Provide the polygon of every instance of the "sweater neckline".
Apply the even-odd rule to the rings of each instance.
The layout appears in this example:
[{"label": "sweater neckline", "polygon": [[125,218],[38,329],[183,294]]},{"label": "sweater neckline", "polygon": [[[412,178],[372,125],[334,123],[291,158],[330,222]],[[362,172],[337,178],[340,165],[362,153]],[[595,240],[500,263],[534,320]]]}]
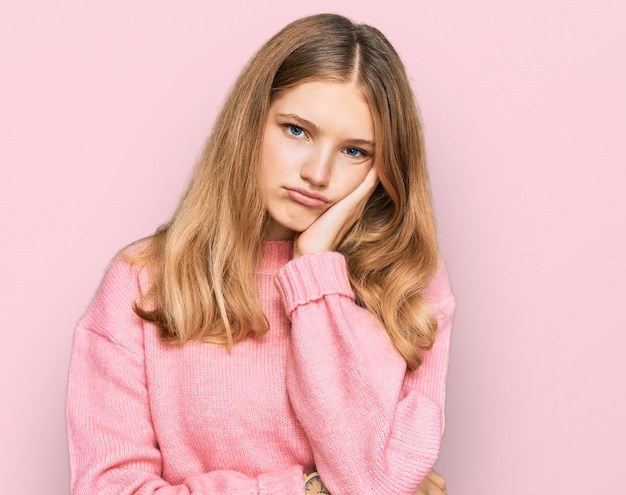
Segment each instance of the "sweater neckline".
[{"label": "sweater neckline", "polygon": [[293,242],[290,240],[283,240],[279,241],[266,241],[264,249],[264,253],[259,272],[265,274],[274,274],[288,262],[292,257],[292,250]]}]

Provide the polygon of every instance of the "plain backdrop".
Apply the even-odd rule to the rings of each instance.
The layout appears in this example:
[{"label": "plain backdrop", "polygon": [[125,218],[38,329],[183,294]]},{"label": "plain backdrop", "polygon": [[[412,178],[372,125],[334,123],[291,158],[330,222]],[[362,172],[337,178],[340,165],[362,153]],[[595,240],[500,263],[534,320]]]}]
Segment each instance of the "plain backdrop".
[{"label": "plain backdrop", "polygon": [[447,427],[438,467],[447,478],[451,495],[495,495],[617,493],[623,490],[626,459],[625,337],[626,227],[626,9],[622,0],[432,1],[275,1],[61,1],[27,0],[0,4],[0,493],[25,495],[69,493],[69,474],[65,434],[64,397],[74,324],[87,307],[108,262],[123,245],[153,232],[173,211],[227,90],[244,63],[267,38],[295,17],[330,10],[373,25],[386,33],[404,60],[423,113],[430,171],[441,245],[458,302],[448,384]]}]

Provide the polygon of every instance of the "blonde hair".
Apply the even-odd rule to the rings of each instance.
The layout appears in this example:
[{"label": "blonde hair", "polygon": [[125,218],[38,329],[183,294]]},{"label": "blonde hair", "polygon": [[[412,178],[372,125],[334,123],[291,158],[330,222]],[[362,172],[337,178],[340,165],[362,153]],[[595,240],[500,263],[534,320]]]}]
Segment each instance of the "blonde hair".
[{"label": "blonde hair", "polygon": [[402,63],[389,41],[376,29],[333,14],[322,14],[294,21],[270,39],[253,57],[237,79],[217,119],[192,180],[169,223],[159,228],[146,249],[136,257],[151,266],[151,286],[135,310],[141,317],[158,325],[163,339],[178,344],[199,340],[225,344],[230,347],[248,336],[262,336],[270,328],[257,298],[255,271],[261,261],[269,223],[259,188],[259,155],[268,107],[279,92],[308,80],[356,81],[370,104],[375,126],[376,160],[380,181],[362,216],[336,249],[345,256],[358,303],[368,309],[382,322],[399,352],[404,356],[410,369],[419,368],[425,351],[432,346],[438,323],[421,294],[436,270],[438,256],[419,113]]}]

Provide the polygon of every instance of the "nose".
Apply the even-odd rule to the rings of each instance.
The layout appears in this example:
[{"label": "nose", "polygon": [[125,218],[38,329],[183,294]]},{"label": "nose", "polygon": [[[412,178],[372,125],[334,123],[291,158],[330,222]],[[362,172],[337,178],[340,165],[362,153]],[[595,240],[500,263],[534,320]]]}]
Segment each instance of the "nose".
[{"label": "nose", "polygon": [[332,165],[331,153],[327,150],[319,149],[308,158],[301,167],[300,174],[301,178],[307,182],[312,186],[318,188],[323,188],[329,185]]}]

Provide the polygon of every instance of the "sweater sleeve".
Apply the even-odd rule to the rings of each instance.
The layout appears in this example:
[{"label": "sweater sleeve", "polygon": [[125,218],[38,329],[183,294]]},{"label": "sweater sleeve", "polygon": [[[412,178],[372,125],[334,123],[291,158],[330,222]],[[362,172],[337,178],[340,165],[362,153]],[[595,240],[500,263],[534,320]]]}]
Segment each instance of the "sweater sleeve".
[{"label": "sweater sleeve", "polygon": [[172,495],[229,494],[302,495],[302,466],[294,466],[252,477],[236,471],[220,470],[194,475],[175,485],[167,483],[162,476],[162,459],[152,421],[148,398],[143,343],[143,322],[133,312],[132,305],[138,294],[138,273],[130,264],[118,258],[109,269],[89,309],[76,328],[67,391],[67,425],[73,495],[123,495],[138,494]]},{"label": "sweater sleeve", "polygon": [[376,318],[354,302],[354,294],[349,282],[345,260],[339,253],[329,252],[307,255],[290,262],[279,272],[277,282],[282,293],[285,307],[292,321],[292,343],[287,379],[290,400],[312,446],[316,467],[333,495],[357,493],[399,495],[413,493],[437,460],[444,427],[445,378],[447,373],[450,330],[454,304],[445,267],[442,262],[425,295],[437,315],[439,326],[434,346],[427,354],[421,367],[416,372],[408,372],[405,362]]}]

